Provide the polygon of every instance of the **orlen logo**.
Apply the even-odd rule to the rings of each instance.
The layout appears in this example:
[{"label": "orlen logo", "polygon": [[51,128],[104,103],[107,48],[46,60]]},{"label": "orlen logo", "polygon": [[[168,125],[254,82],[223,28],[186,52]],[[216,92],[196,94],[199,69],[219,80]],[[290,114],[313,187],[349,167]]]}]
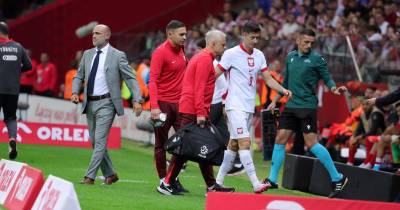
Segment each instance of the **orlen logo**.
[{"label": "orlen logo", "polygon": [[[22,137],[21,136],[18,132],[18,130],[22,130],[23,132],[27,134],[31,134],[32,132],[32,130],[25,124],[21,122],[18,122],[17,125],[17,141],[21,142],[22,141]],[[8,132],[7,131],[7,127],[4,127],[2,131],[4,133]]]},{"label": "orlen logo", "polygon": [[80,128],[69,128],[51,127],[41,126],[37,131],[37,137],[42,140],[53,140],[68,141],[81,142],[85,142],[89,141],[89,133],[88,129]]},{"label": "orlen logo", "polygon": [[305,210],[305,208],[298,203],[293,201],[281,200],[274,200],[267,204],[265,210]]},{"label": "orlen logo", "polygon": [[4,61],[16,61],[17,60],[17,56],[15,55],[5,55],[2,57]]},{"label": "orlen logo", "polygon": [[59,190],[52,188],[53,181],[52,183],[52,181],[48,184],[47,188],[40,199],[40,201],[38,209],[43,210],[53,210],[59,198],[61,193]]}]

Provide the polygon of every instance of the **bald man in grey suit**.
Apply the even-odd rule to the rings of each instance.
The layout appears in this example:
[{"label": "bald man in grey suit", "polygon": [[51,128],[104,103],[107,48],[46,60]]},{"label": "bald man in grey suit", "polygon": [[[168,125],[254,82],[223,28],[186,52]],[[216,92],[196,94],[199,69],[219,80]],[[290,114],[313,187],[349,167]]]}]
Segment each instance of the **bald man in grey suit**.
[{"label": "bald man in grey suit", "polygon": [[136,77],[129,65],[125,53],[114,48],[108,43],[111,36],[111,31],[109,27],[105,25],[98,25],[93,29],[92,40],[94,48],[85,51],[82,58],[76,75],[73,80],[72,93],[71,101],[75,103],[79,103],[79,92],[80,88],[84,83],[84,99],[82,104],[83,114],[86,114],[89,130],[90,140],[93,147],[93,153],[85,176],[81,183],[84,184],[93,184],[98,170],[100,168],[105,178],[104,183],[108,185],[115,183],[119,179],[114,169],[106,147],[108,135],[116,113],[122,116],[124,111],[121,96],[121,81],[124,80],[132,94],[133,110],[138,117],[142,110],[142,99]]}]

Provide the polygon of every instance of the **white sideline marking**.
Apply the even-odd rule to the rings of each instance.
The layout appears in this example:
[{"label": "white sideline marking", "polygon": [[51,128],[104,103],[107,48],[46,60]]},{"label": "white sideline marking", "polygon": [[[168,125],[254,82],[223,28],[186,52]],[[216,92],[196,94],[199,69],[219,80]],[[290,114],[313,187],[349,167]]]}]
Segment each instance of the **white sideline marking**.
[{"label": "white sideline marking", "polygon": [[[119,179],[118,182],[133,183],[151,183],[148,181],[143,180],[139,180],[123,179]],[[105,180],[104,176],[98,176],[97,175],[96,180],[99,180],[104,181]]]}]

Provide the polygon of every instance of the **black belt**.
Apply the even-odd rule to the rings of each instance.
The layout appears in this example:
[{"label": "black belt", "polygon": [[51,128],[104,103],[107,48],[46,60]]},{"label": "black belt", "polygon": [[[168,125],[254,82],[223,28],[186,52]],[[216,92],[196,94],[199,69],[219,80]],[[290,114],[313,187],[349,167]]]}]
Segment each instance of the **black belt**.
[{"label": "black belt", "polygon": [[107,98],[110,98],[110,96],[111,98],[110,93],[107,93],[107,94],[96,96],[88,96],[88,99],[91,101],[95,101]]}]

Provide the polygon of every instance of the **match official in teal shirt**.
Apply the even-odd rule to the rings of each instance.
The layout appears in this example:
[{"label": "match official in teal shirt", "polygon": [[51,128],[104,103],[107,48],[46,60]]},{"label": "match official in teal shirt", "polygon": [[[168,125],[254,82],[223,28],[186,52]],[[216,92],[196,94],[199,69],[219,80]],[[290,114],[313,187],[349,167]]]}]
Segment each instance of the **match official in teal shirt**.
[{"label": "match official in teal shirt", "polygon": [[[292,133],[300,128],[303,133],[305,143],[308,148],[320,161],[325,167],[329,173],[332,181],[332,190],[329,197],[334,197],[341,192],[348,182],[348,178],[338,172],[326,148],[319,144],[317,138],[317,110],[318,100],[316,94],[316,90],[319,80],[323,80],[324,82],[333,93],[338,95],[348,90],[343,86],[337,88],[328,71],[327,64],[324,58],[318,53],[311,48],[315,40],[315,33],[311,30],[305,29],[300,32],[296,41],[298,49],[291,52],[287,55],[286,62],[286,75],[282,86],[292,92],[292,98],[287,102],[279,120],[279,127],[275,142],[272,158],[272,164],[269,177],[264,180],[264,183],[269,183],[272,189],[278,187],[278,175],[284,159],[285,153],[285,145]],[[278,95],[273,101],[268,108],[273,110],[277,101],[282,97]]]}]

